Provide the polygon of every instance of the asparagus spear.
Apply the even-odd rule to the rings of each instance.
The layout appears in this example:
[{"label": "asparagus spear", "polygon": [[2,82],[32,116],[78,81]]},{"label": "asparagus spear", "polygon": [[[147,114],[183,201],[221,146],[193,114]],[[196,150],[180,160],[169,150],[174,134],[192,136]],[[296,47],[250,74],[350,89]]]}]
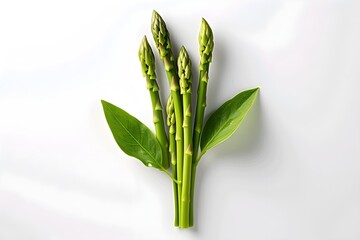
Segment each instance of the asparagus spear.
[{"label": "asparagus spear", "polygon": [[149,91],[151,99],[153,111],[153,120],[155,127],[156,136],[161,146],[163,154],[163,167],[167,169],[169,167],[168,154],[168,141],[165,130],[163,114],[162,110],[162,106],[159,95],[159,89],[158,85],[156,81],[155,66],[155,60],[154,55],[150,46],[147,40],[146,36],[144,36],[139,49],[138,56],[139,54],[139,59],[141,63],[143,75],[146,79],[147,83],[147,87]]},{"label": "asparagus spear", "polygon": [[[175,122],[176,122],[174,110],[174,103],[172,98],[170,94],[168,99],[166,108],[167,116],[167,124],[169,128],[169,150],[171,159],[172,175],[174,179],[177,179],[176,158],[176,144],[175,135],[176,131]],[[173,181],[174,197],[175,217],[175,221],[174,225],[179,227],[179,200],[178,189],[178,185],[177,183]]]},{"label": "asparagus spear", "polygon": [[198,153],[200,137],[203,125],[204,114],[206,106],[206,98],[207,84],[209,76],[209,65],[212,60],[212,53],[214,46],[213,34],[211,29],[205,19],[202,19],[202,22],[199,35],[199,43],[200,57],[201,55],[199,70],[200,72],[199,77],[198,94],[197,99],[195,119],[194,136],[194,153],[193,162],[196,163],[197,161],[197,153]]},{"label": "asparagus spear", "polygon": [[[153,11],[151,29],[156,46],[159,52],[160,57],[164,64],[165,69],[169,83],[172,97],[174,102],[174,107],[176,123],[176,146],[177,168],[177,179],[179,183],[178,188],[178,194],[180,195],[182,191],[183,159],[183,135],[182,124],[183,120],[182,107],[182,102],[179,89],[179,79],[177,73],[174,57],[171,50],[171,45],[170,36],[165,23],[159,14],[155,11]],[[181,206],[179,206],[180,210],[181,212]]]},{"label": "asparagus spear", "polygon": [[196,168],[199,159],[198,156],[200,138],[203,125],[204,114],[206,106],[206,98],[207,84],[209,76],[209,66],[212,59],[212,53],[214,45],[213,33],[209,25],[203,17],[202,21],[198,40],[199,40],[200,61],[199,72],[200,70],[199,79],[198,92],[196,108],[194,129],[193,144],[194,151],[193,152],[193,165],[191,181],[191,190],[190,213],[190,226],[194,225],[193,224],[193,212],[195,180],[196,172]]},{"label": "asparagus spear", "polygon": [[192,85],[191,62],[186,49],[182,46],[178,59],[178,73],[180,80],[180,92],[182,96],[183,104],[183,114],[184,118],[183,122],[184,140],[184,151],[183,174],[183,185],[181,198],[180,227],[185,228],[189,227],[189,218],[190,196],[192,160],[192,124],[191,101]]}]

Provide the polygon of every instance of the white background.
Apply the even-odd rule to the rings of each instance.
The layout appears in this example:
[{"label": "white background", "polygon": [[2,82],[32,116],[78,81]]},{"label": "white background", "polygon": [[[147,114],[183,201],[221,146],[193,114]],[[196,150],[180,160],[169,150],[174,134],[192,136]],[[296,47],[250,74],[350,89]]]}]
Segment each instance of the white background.
[{"label": "white background", "polygon": [[[3,1],[0,6],[0,240],[117,239],[170,239],[323,240],[359,240],[360,235],[360,7],[359,1],[222,1],[217,2],[147,1],[110,2],[72,1]],[[199,62],[197,37],[202,16],[206,18],[214,31],[215,47],[208,92],[208,113],[238,92],[256,86],[261,88],[259,97],[246,119],[232,138],[207,153],[199,165],[196,185],[195,220],[196,227],[189,230],[180,230],[173,227],[173,205],[171,181],[164,173],[145,167],[138,161],[123,154],[113,139],[102,112],[100,99],[105,99],[125,109],[152,128],[152,111],[137,55],[139,44],[145,33],[153,47],[150,26],[152,9],[156,9],[166,21],[173,40],[175,52],[185,44],[193,60],[195,73]],[[158,61],[158,72],[161,89],[167,89],[167,82]],[[161,95],[166,96],[168,91],[164,90]]]}]

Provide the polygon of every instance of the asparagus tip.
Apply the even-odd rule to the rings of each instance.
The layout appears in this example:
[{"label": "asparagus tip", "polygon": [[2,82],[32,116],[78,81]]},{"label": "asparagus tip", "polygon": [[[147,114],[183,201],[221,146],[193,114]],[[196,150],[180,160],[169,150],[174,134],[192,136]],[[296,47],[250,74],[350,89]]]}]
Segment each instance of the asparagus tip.
[{"label": "asparagus tip", "polygon": [[148,76],[151,79],[156,79],[155,68],[155,62],[154,55],[150,46],[147,39],[146,35],[145,35],[142,40],[139,48],[138,55],[142,68],[143,75],[144,77]]},{"label": "asparagus tip", "polygon": [[166,26],[165,22],[159,14],[154,10],[152,15],[151,26],[151,32],[152,32],[155,43],[156,46],[159,52],[161,60],[163,60],[165,56],[170,54],[171,56],[171,45],[169,33]]},{"label": "asparagus tip", "polygon": [[199,47],[201,58],[201,64],[203,64],[210,63],[212,59],[212,53],[214,46],[213,32],[210,26],[204,18],[202,18],[202,21],[200,29],[199,37],[199,41],[200,49]]},{"label": "asparagus tip", "polygon": [[179,54],[178,61],[178,73],[180,81],[180,93],[183,94],[187,93],[191,93],[191,83],[192,79],[191,72],[191,61],[189,56],[184,46],[182,46]]},{"label": "asparagus tip", "polygon": [[156,10],[153,10],[152,15],[154,17],[157,15],[159,15]]},{"label": "asparagus tip", "polygon": [[152,24],[153,26],[157,21],[161,21],[162,19],[159,13],[155,10],[153,10],[152,15],[152,22],[151,20]]},{"label": "asparagus tip", "polygon": [[204,24],[208,25],[207,20],[206,22],[205,18],[202,17],[202,24]]}]

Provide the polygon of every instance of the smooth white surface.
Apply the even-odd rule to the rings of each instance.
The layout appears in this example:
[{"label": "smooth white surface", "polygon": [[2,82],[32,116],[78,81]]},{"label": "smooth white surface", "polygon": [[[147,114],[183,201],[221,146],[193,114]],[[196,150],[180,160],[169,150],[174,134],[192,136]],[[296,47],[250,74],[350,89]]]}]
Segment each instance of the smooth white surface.
[{"label": "smooth white surface", "polygon": [[[0,240],[115,239],[175,239],[320,240],[360,240],[360,43],[360,5],[358,1],[234,1],[209,2],[130,1],[121,3],[106,1],[63,1],[56,3],[49,1],[8,1],[0,4]],[[208,153],[199,165],[196,186],[196,229],[180,230],[173,227],[173,206],[171,182],[165,174],[146,167],[121,152],[112,138],[101,109],[100,99],[105,99],[127,110],[152,128],[150,103],[136,54],[142,37],[146,33],[153,46],[149,27],[152,9],[156,9],[166,20],[176,50],[185,44],[193,60],[195,72],[199,58],[197,51],[197,38],[201,17],[208,19],[215,35],[215,47],[208,92],[208,112],[212,111],[224,101],[240,91],[257,86],[261,88],[259,99],[234,136]],[[163,78],[162,89],[167,89],[167,81]],[[163,76],[159,62],[158,75]]]}]

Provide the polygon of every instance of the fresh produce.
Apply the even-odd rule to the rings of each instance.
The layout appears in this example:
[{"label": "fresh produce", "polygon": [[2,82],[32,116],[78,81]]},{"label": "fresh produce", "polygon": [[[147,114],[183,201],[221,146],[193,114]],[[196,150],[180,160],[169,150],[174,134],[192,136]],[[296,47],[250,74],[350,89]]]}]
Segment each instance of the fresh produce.
[{"label": "fresh produce", "polygon": [[[192,63],[185,47],[181,47],[177,60],[173,54],[169,32],[163,19],[157,12],[153,10],[151,29],[155,44],[166,73],[170,89],[170,94],[164,112],[155,73],[155,57],[146,37],[142,40],[138,53],[143,75],[146,80],[146,85],[149,92],[153,110],[153,118],[155,134],[146,126],[137,119],[118,107],[103,100],[101,101],[107,122],[118,146],[128,155],[139,159],[145,166],[155,168],[166,173],[172,179],[174,194],[174,225],[183,228],[188,228],[194,225],[194,194],[196,174],[196,170],[200,160],[208,150],[229,138],[236,130],[252,106],[257,96],[259,88],[243,91],[227,101],[210,115],[204,125],[207,91],[207,87],[209,79],[209,71],[214,45],[213,32],[204,18],[201,24],[199,38],[200,62],[199,66],[197,95],[195,104],[192,103],[192,83],[193,77],[192,70]],[[192,106],[196,107],[194,112]]]}]

